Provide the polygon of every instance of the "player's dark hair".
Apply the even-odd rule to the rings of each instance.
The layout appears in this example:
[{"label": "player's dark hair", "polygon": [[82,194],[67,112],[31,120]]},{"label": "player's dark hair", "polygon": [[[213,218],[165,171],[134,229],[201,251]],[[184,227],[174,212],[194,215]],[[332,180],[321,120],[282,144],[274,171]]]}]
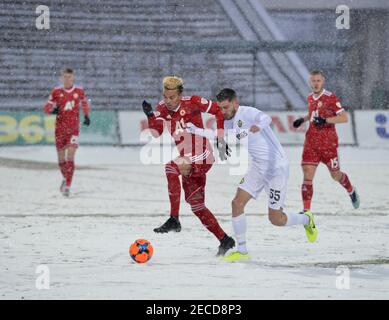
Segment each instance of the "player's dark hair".
[{"label": "player's dark hair", "polygon": [[67,73],[68,74],[74,74],[74,73],[73,69],[69,68],[70,67],[66,67],[61,70],[61,74]]},{"label": "player's dark hair", "polygon": [[233,89],[229,88],[223,88],[216,96],[216,98],[218,102],[221,102],[226,100],[231,101],[237,97],[236,93]]},{"label": "player's dark hair", "polygon": [[325,75],[323,71],[318,69],[315,69],[310,71],[310,75],[321,75],[324,79],[325,77]]}]

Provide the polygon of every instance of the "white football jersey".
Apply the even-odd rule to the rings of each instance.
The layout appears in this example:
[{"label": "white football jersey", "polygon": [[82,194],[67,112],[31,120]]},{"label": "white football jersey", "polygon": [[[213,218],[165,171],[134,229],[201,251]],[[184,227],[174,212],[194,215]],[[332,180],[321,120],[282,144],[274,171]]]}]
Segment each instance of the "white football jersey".
[{"label": "white football jersey", "polygon": [[[234,118],[224,121],[224,128],[228,135],[233,132],[239,143],[247,148],[249,154],[252,159],[252,166],[256,167],[264,177],[271,178],[276,172],[278,168],[286,166],[288,163],[286,155],[281,145],[270,126],[272,118],[256,108],[247,106],[239,106]],[[261,129],[257,133],[250,132],[250,128],[254,125]]]}]

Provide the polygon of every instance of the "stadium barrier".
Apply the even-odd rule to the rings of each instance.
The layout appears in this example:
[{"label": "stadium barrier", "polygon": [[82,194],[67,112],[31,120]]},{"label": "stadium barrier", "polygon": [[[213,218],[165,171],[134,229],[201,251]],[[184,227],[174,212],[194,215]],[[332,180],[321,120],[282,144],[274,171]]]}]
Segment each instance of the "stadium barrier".
[{"label": "stadium barrier", "polygon": [[361,110],[355,112],[356,131],[357,141],[361,147],[384,148],[389,148],[389,110]]},{"label": "stadium barrier", "polygon": [[[46,115],[42,112],[36,111],[24,111],[0,111],[0,145],[45,145],[54,143],[55,116],[51,115]],[[117,120],[117,115],[116,111],[93,111],[93,124],[89,127],[81,126],[80,136],[79,140],[80,144],[99,145],[114,145],[119,144],[119,138]],[[79,120],[83,121],[82,116]]]},{"label": "stadium barrier", "polygon": [[[81,125],[80,144],[89,145],[110,145],[129,146],[142,145],[149,142],[157,144],[162,143],[171,143],[171,138],[167,132],[161,139],[153,139],[147,129],[147,121],[142,111],[107,110],[103,111],[91,111],[92,124],[89,128]],[[36,110],[27,110],[19,111],[15,109],[11,111],[0,111],[0,145],[45,145],[54,143],[54,133],[55,117]],[[336,125],[341,145],[359,145],[363,147],[382,148],[389,148],[389,110],[363,110],[350,113],[351,120],[346,124]],[[274,111],[266,111],[273,119],[272,128],[283,145],[301,145],[304,140],[306,125],[296,129],[291,125],[295,119],[303,114],[302,112]],[[204,123],[207,128],[214,128],[215,124],[214,116],[203,114]]]}]

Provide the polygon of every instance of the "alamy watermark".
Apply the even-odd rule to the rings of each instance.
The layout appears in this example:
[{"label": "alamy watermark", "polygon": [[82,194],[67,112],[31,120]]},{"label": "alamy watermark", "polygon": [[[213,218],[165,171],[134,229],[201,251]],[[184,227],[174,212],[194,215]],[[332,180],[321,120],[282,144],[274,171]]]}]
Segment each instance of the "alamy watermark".
[{"label": "alamy watermark", "polygon": [[37,5],[35,12],[40,15],[36,18],[35,26],[36,25],[37,30],[46,30],[50,29],[50,10],[48,6],[44,5],[39,5],[38,7]]},{"label": "alamy watermark", "polygon": [[337,29],[350,29],[350,9],[348,6],[344,5],[338,5],[336,8],[336,13],[339,14],[340,14],[336,19],[335,25]]},{"label": "alamy watermark", "polygon": [[348,267],[346,266],[338,266],[335,271],[338,276],[336,278],[335,285],[338,290],[349,290],[350,288],[350,271]]},{"label": "alamy watermark", "polygon": [[38,276],[36,279],[35,284],[36,289],[41,290],[46,290],[50,289],[50,270],[48,266],[46,265],[38,265],[36,268],[35,273],[39,275]]}]

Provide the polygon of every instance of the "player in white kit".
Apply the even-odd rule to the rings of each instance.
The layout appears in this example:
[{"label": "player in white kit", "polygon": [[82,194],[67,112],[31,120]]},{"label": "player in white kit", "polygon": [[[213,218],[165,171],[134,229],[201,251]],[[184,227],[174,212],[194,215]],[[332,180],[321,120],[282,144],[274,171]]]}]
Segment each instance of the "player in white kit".
[{"label": "player in white kit", "polygon": [[[284,150],[270,127],[271,121],[270,117],[256,108],[245,106],[240,106],[234,89],[225,88],[218,93],[216,97],[224,117],[224,128],[225,132],[233,131],[239,142],[247,147],[251,160],[251,165],[238,187],[236,194],[232,202],[232,222],[234,231],[238,244],[237,251],[222,258],[228,261],[245,261],[250,260],[246,245],[246,220],[244,209],[249,200],[257,197],[263,189],[268,196],[268,216],[271,223],[278,226],[304,225],[309,242],[316,241],[317,231],[311,211],[296,213],[283,211],[286,194],[289,171],[289,164]],[[199,135],[198,129],[191,126],[188,130],[196,130]]]}]

